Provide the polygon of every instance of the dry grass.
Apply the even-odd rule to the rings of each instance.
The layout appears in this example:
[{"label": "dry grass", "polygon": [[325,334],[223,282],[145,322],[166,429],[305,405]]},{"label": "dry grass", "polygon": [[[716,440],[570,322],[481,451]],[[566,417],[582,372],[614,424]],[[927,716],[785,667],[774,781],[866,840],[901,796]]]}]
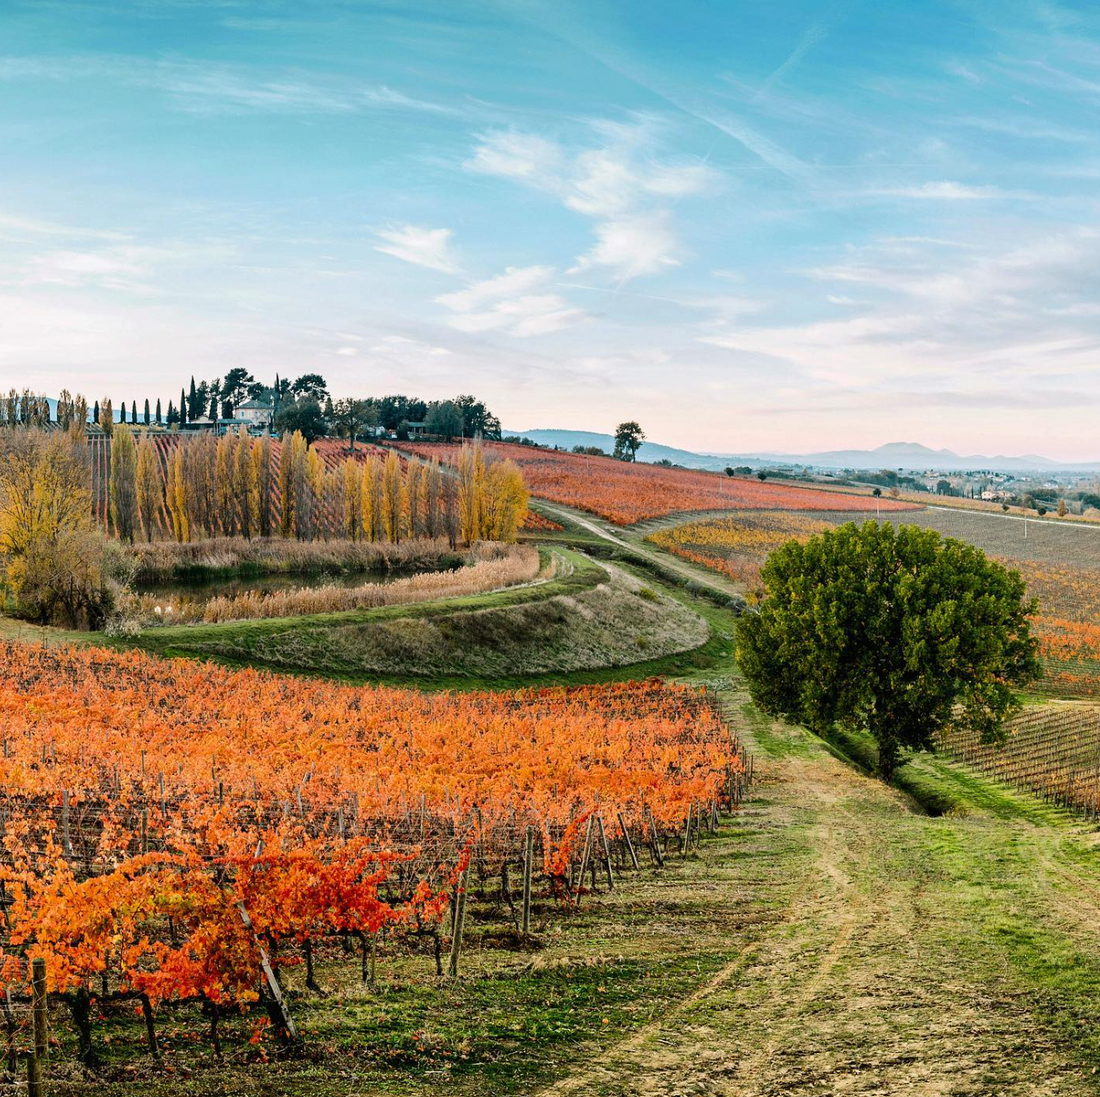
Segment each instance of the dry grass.
[{"label": "dry grass", "polygon": [[533,581],[540,573],[540,556],[535,547],[479,543],[470,550],[465,565],[454,569],[412,575],[387,583],[365,583],[355,588],[331,584],[262,593],[253,591],[231,596],[219,596],[207,599],[166,598],[155,593],[129,595],[123,608],[123,615],[144,625],[215,623],[238,620],[286,617],[364,609],[472,595]]},{"label": "dry grass", "polygon": [[224,537],[185,543],[162,541],[135,544],[133,551],[138,563],[136,581],[140,583],[164,582],[177,578],[213,572],[259,574],[330,574],[416,570],[442,566],[457,555],[444,540],[411,540],[398,543],[337,540],[307,542],[280,538],[258,538],[250,540]]}]

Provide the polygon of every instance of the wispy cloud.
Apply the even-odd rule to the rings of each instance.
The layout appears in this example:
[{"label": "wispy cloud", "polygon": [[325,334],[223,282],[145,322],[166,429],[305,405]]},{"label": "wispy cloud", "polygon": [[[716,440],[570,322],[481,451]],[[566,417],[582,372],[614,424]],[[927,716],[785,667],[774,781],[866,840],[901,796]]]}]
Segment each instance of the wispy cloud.
[{"label": "wispy cloud", "polygon": [[570,274],[601,267],[621,280],[648,275],[679,264],[677,239],[671,225],[671,205],[683,198],[704,193],[714,188],[719,175],[701,160],[675,162],[658,159],[652,146],[656,129],[651,117],[642,116],[629,123],[593,122],[590,126],[612,143],[573,152],[541,135],[505,130],[485,132],[465,166],[470,171],[512,180],[553,196],[567,208],[595,220],[596,242],[590,251],[579,257]]},{"label": "wispy cloud", "polygon": [[453,230],[443,228],[434,229],[413,225],[406,225],[399,228],[377,230],[376,235],[384,242],[373,246],[376,251],[395,257],[410,263],[445,273],[453,274],[459,271],[459,264],[452,245]]},{"label": "wispy cloud", "polygon": [[925,201],[977,201],[1035,197],[1026,192],[1002,190],[996,187],[983,185],[977,186],[951,181],[936,181],[921,184],[871,189],[865,193],[877,196]]},{"label": "wispy cloud", "polygon": [[148,88],[166,94],[179,109],[205,114],[219,111],[316,114],[343,114],[376,110],[415,112],[451,117],[476,114],[472,105],[437,102],[408,94],[384,84],[373,85],[351,80],[318,80],[315,75],[298,70],[175,59],[154,61],[105,55],[83,55],[71,57],[0,57],[0,80],[44,80],[60,82],[96,80],[123,86]]},{"label": "wispy cloud", "polygon": [[521,338],[549,334],[583,323],[588,317],[584,310],[570,306],[561,295],[544,290],[555,274],[554,268],[540,266],[524,268],[507,268],[501,275],[470,285],[463,290],[439,296],[435,299],[453,312],[448,323],[455,329],[470,333],[499,330]]},{"label": "wispy cloud", "polygon": [[814,21],[805,29],[792,51],[778,67],[772,71],[760,86],[753,98],[759,100],[768,94],[773,86],[791,73],[806,57],[809,53],[826,39],[834,28],[856,7],[860,0],[842,0],[838,3],[834,3],[824,15]]}]

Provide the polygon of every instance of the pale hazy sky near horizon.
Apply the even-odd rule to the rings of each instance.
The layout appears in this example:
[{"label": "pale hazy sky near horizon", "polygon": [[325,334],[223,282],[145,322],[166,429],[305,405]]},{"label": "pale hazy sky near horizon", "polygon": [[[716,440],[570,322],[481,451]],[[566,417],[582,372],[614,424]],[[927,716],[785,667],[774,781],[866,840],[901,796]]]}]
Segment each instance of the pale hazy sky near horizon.
[{"label": "pale hazy sky near horizon", "polygon": [[320,371],[336,395],[408,392],[432,399],[467,391],[482,395],[509,428],[608,429],[636,417],[654,441],[722,452],[801,452],[911,440],[968,453],[1040,452],[1063,460],[1100,459],[1100,10],[1094,4],[1003,0],[775,0],[771,4],[585,0],[392,0],[3,0],[0,24],[0,384],[124,399],[175,398],[182,383],[243,365],[262,378]]}]

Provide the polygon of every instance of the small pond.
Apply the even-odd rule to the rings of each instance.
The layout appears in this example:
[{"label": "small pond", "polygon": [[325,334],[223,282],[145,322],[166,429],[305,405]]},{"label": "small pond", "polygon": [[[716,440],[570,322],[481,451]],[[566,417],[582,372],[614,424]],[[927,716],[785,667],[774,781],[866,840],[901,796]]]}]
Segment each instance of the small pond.
[{"label": "small pond", "polygon": [[202,602],[221,596],[229,597],[252,592],[263,594],[294,589],[309,589],[327,586],[351,588],[372,584],[386,584],[402,577],[400,573],[357,572],[353,573],[309,573],[305,574],[281,573],[248,576],[176,578],[166,582],[138,583],[133,588],[138,595],[153,595],[169,600],[184,600]]}]

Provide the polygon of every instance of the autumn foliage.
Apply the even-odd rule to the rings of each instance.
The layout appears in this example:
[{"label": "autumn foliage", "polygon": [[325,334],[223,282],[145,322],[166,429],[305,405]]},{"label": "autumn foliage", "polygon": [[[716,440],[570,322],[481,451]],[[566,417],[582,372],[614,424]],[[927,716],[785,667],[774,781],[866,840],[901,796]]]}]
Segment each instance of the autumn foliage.
[{"label": "autumn foliage", "polygon": [[[485,454],[507,459],[518,465],[531,495],[587,510],[622,525],[681,511],[749,508],[817,510],[913,510],[915,505],[857,495],[847,495],[686,469],[677,469],[506,443],[484,443]],[[402,448],[421,457],[458,462],[460,447],[443,443],[407,443]]]},{"label": "autumn foliage", "polygon": [[527,824],[539,828],[546,874],[562,872],[574,855],[579,821],[597,811],[642,835],[647,826],[675,832],[691,806],[719,801],[742,762],[712,705],[696,690],[653,682],[514,693],[429,694],[388,688],[354,688],[104,650],[1,645],[0,707],[5,859],[0,869],[10,927],[0,977],[19,990],[32,957],[46,957],[53,992],[84,993],[107,977],[115,994],[243,1007],[258,999],[260,952],[334,935],[416,931],[438,924],[472,848],[488,870],[518,856]]}]

